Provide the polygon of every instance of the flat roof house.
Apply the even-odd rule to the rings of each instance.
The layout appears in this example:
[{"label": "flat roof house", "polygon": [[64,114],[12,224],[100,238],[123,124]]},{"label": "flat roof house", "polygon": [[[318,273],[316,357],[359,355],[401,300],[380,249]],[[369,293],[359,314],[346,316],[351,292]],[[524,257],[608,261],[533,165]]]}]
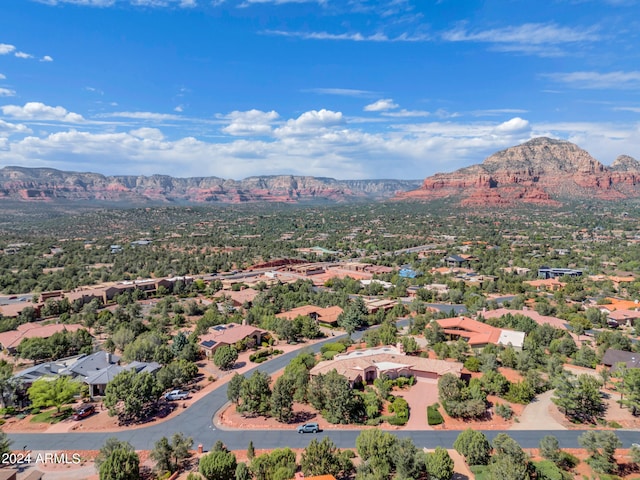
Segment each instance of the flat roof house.
[{"label": "flat roof house", "polygon": [[332,360],[319,362],[310,372],[310,376],[324,375],[334,370],[348,379],[352,387],[358,383],[370,383],[384,374],[392,379],[402,376],[406,377],[413,376],[418,380],[436,380],[448,372],[460,377],[464,365],[459,362],[454,362],[410,356],[403,353],[400,348],[392,346],[385,346],[364,350],[356,350],[351,352],[335,355]]},{"label": "flat roof house", "polygon": [[435,320],[442,328],[445,334],[449,335],[452,339],[463,338],[467,341],[472,348],[479,349],[489,344],[511,346],[517,350],[521,350],[524,342],[525,333],[517,331],[498,328],[472,319],[467,317],[462,316],[458,317]]}]

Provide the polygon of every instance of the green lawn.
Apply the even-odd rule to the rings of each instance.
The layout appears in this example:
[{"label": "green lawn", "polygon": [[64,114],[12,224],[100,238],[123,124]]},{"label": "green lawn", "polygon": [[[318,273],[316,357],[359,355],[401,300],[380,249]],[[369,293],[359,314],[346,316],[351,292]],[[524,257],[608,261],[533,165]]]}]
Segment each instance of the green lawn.
[{"label": "green lawn", "polygon": [[67,407],[62,409],[60,413],[58,414],[55,408],[50,409],[42,412],[33,416],[30,421],[34,423],[44,423],[55,424],[70,417],[73,413],[73,409],[71,407]]}]

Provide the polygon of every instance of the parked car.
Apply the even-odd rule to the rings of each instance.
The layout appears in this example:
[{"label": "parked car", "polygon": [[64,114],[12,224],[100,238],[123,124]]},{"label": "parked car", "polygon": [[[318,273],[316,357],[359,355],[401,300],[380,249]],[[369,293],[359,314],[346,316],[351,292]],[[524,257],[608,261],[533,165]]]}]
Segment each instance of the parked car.
[{"label": "parked car", "polygon": [[316,433],[321,430],[320,429],[318,423],[307,423],[297,427],[297,432],[301,434],[304,433]]},{"label": "parked car", "polygon": [[165,394],[165,399],[171,401],[177,401],[187,399],[189,396],[189,392],[178,390],[174,390]]},{"label": "parked car", "polygon": [[91,415],[96,412],[95,406],[90,404],[85,404],[87,405],[81,405],[74,413],[72,417],[73,420],[80,420],[87,417]]}]

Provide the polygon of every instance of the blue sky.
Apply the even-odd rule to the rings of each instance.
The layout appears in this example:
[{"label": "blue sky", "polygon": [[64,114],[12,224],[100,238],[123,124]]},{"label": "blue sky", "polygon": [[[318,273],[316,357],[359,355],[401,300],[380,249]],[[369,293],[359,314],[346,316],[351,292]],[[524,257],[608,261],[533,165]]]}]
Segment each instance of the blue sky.
[{"label": "blue sky", "polygon": [[640,159],[640,4],[637,0],[377,0],[10,0],[0,5],[0,166],[15,165],[112,174],[167,174],[177,176],[215,176],[238,179],[253,175],[293,174],[349,178],[419,178],[480,162],[491,153],[541,135],[573,141],[607,165],[622,153]]}]

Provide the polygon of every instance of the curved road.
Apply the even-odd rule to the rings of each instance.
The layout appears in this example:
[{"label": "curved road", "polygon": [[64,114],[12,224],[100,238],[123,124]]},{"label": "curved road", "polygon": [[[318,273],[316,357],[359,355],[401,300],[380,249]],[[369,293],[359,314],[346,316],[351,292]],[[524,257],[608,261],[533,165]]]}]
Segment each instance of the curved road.
[{"label": "curved road", "polygon": [[[212,416],[227,403],[227,388],[226,383],[201,399],[171,419],[148,426],[115,432],[78,433],[72,432],[57,434],[40,433],[36,434],[7,434],[13,442],[14,448],[20,448],[25,445],[32,450],[99,450],[108,438],[113,437],[130,442],[136,449],[147,450],[152,449],[155,442],[163,436],[169,437],[177,431],[193,438],[195,445],[202,444],[205,450],[210,449],[217,440],[222,440],[229,449],[245,449],[251,439],[256,449],[269,449],[287,446],[298,448],[304,447],[315,437],[329,436],[339,448],[354,447],[359,430],[327,430],[317,434],[298,435],[293,425],[290,430],[219,430],[213,427]],[[543,435],[551,434],[556,435],[562,448],[578,448],[577,437],[584,432],[575,430],[557,431],[527,431],[509,430],[505,432],[526,448],[536,448]],[[411,437],[418,447],[434,448],[441,445],[450,449],[460,431],[425,431],[389,430],[400,437]],[[301,351],[296,351],[275,358],[247,372],[247,377],[257,369],[272,374],[285,367]],[[616,432],[627,449],[632,443],[640,441],[640,431],[620,430]],[[332,337],[308,348],[316,353],[324,343],[336,341],[346,335]],[[485,431],[490,439],[502,431]],[[359,337],[362,332],[356,332],[353,337]],[[398,325],[406,324],[405,320]]]}]

